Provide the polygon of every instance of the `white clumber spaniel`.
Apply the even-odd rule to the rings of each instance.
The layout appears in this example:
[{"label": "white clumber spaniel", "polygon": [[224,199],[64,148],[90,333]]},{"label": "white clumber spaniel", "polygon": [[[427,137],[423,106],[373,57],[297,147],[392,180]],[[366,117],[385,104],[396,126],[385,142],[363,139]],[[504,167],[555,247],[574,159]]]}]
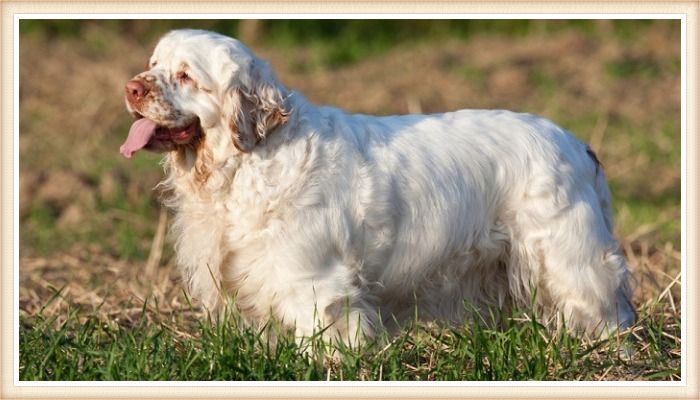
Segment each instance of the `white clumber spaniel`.
[{"label": "white clumber spaniel", "polygon": [[602,336],[631,325],[635,318],[627,287],[628,269],[613,234],[611,199],[602,168],[590,148],[550,121],[535,116],[499,110],[465,110],[441,114],[379,117],[349,114],[335,108],[317,106],[280,84],[268,65],[237,40],[207,31],[175,30],[161,39],[148,63],[148,68],[126,84],[126,106],[136,119],[120,152],[128,158],[141,149],[164,152],[166,203],[175,213],[172,229],[176,239],[177,260],[192,293],[209,310],[218,309],[229,295],[245,320],[256,326],[274,318],[295,331],[298,337],[309,336],[326,326],[325,337],[351,342],[414,319],[459,323],[473,310],[531,305],[532,295],[547,315],[564,316],[569,327]]}]

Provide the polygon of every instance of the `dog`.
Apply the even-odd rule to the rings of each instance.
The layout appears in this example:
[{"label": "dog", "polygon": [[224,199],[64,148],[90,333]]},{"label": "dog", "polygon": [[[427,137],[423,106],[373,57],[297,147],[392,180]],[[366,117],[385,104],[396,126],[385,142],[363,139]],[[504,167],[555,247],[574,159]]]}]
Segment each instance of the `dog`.
[{"label": "dog", "polygon": [[165,153],[164,203],[172,210],[177,263],[193,296],[208,310],[219,310],[230,296],[245,322],[260,327],[273,318],[293,330],[298,338],[323,330],[324,337],[355,343],[386,329],[393,330],[415,319],[459,325],[474,311],[530,305],[533,298],[547,316],[563,316],[568,326],[586,334],[603,335],[632,326],[636,315],[630,301],[628,267],[613,234],[611,198],[601,164],[590,148],[545,118],[502,110],[464,110],[439,114],[377,117],[347,113],[337,108],[317,106],[280,83],[268,65],[236,39],[203,30],[174,30],[159,41],[145,71],[132,78],[125,87],[126,108],[136,118],[120,151],[127,159],[141,149]]}]

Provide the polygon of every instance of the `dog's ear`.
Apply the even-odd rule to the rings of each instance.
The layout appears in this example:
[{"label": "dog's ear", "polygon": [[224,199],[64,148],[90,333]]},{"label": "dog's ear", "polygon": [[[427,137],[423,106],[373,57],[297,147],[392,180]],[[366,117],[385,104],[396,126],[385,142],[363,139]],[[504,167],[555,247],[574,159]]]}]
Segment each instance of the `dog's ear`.
[{"label": "dog's ear", "polygon": [[284,90],[265,63],[257,59],[253,59],[245,77],[232,84],[225,95],[223,112],[226,119],[226,126],[230,132],[234,144],[241,152],[249,152],[274,129],[288,120],[289,112],[284,106]]}]

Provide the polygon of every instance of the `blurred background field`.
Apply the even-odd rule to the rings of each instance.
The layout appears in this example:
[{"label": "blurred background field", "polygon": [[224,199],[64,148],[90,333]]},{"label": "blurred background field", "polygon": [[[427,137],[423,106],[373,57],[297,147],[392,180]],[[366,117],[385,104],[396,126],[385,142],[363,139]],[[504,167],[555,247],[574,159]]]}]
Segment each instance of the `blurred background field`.
[{"label": "blurred background field", "polygon": [[171,29],[181,27],[209,29],[240,38],[261,57],[268,60],[282,82],[318,104],[330,104],[354,112],[381,114],[440,112],[465,108],[503,108],[542,115],[575,133],[596,150],[607,172],[614,199],[617,231],[635,279],[635,303],[638,307],[663,296],[666,312],[679,316],[681,219],[680,21],[588,20],[324,20],[218,21],[214,20],[22,20],[20,24],[20,316],[28,325],[37,314],[57,316],[59,323],[69,307],[81,307],[126,325],[136,323],[148,297],[158,300],[157,313],[181,313],[184,325],[196,312],[187,306],[173,264],[171,243],[161,235],[168,216],[161,214],[154,187],[162,175],[158,155],[139,153],[131,162],[117,153],[132,121],[123,104],[123,87],[129,78],[142,70],[159,36]]}]

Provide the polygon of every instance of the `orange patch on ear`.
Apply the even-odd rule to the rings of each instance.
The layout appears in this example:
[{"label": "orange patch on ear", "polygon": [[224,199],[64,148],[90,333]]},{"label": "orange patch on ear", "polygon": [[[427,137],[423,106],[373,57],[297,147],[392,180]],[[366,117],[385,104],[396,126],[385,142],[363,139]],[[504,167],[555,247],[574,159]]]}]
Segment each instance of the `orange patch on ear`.
[{"label": "orange patch on ear", "polygon": [[288,111],[281,110],[279,108],[268,114],[266,124],[272,128],[274,128],[287,122],[289,115]]},{"label": "orange patch on ear", "polygon": [[235,89],[234,95],[238,97],[240,104],[234,115],[230,117],[228,124],[234,145],[240,152],[250,152],[260,141],[266,137],[268,133],[280,125],[286,123],[289,118],[289,112],[283,109],[279,99],[269,100],[262,99],[255,93],[248,93],[238,89]]}]

